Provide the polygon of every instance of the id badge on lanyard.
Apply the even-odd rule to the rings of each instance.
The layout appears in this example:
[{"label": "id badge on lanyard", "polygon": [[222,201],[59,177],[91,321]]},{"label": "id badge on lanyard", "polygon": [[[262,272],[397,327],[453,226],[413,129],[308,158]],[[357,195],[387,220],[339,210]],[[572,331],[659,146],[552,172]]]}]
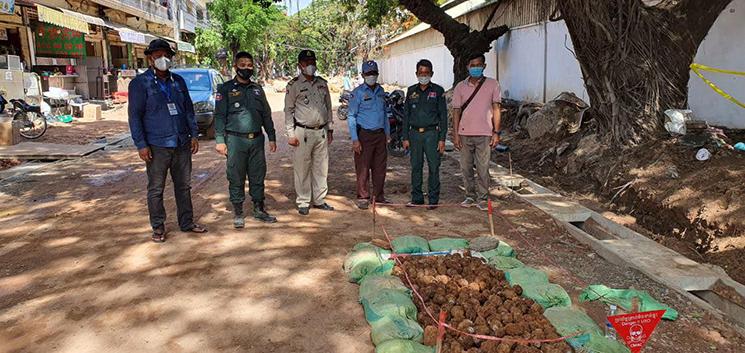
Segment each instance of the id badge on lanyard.
[{"label": "id badge on lanyard", "polygon": [[173,102],[171,92],[172,94],[172,88],[173,83],[164,82],[162,83],[156,79],[156,82],[161,90],[164,94],[168,100],[167,107],[171,116],[175,116],[179,114],[176,104]]}]

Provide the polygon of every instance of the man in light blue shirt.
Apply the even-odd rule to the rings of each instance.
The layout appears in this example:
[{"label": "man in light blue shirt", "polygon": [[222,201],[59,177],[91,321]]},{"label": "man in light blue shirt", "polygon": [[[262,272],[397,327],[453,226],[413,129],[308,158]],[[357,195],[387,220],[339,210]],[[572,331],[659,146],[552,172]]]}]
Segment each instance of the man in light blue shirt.
[{"label": "man in light blue shirt", "polygon": [[[377,82],[379,73],[377,63],[373,61],[366,61],[362,66],[362,75],[364,79],[364,83],[353,90],[349,104],[348,121],[350,134],[353,144],[355,167],[357,182],[357,206],[361,209],[368,209],[371,197],[378,203],[388,203],[383,194],[387,163],[387,145],[390,140],[390,124],[386,114],[385,100],[386,92]],[[369,181],[372,173],[372,195],[371,195]]]}]

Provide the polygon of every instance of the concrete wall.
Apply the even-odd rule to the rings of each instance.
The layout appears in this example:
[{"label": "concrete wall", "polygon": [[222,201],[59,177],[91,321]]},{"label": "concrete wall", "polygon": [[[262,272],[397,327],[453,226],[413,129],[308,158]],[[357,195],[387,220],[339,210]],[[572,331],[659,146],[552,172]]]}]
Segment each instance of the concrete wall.
[{"label": "concrete wall", "polygon": [[[695,58],[696,63],[723,69],[745,72],[745,47],[743,38],[745,38],[745,0],[734,0],[730,5],[720,16],[701,45]],[[692,71],[689,83],[689,105],[697,118],[705,120],[711,124],[724,126],[732,128],[745,129],[745,109],[732,103],[716,93]],[[745,77],[715,73],[703,72],[704,76],[728,93],[742,102],[745,102]]]}]

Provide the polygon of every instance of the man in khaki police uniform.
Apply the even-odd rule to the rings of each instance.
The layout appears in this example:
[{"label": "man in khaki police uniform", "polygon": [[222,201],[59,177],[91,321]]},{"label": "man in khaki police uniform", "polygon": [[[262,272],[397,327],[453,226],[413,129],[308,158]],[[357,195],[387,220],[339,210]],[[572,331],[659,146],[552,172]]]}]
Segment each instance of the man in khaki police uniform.
[{"label": "man in khaki police uniform", "polygon": [[333,122],[333,114],[327,81],[320,77],[315,76],[316,70],[316,57],[314,52],[310,50],[302,50],[298,57],[298,64],[301,74],[288,83],[285,101],[285,125],[289,145],[294,146],[294,180],[297,197],[296,201],[299,214],[308,215],[310,207],[327,211],[334,211],[333,207],[327,204],[325,200],[328,190],[327,182],[329,153],[328,146],[333,140],[333,131],[330,127]]}]

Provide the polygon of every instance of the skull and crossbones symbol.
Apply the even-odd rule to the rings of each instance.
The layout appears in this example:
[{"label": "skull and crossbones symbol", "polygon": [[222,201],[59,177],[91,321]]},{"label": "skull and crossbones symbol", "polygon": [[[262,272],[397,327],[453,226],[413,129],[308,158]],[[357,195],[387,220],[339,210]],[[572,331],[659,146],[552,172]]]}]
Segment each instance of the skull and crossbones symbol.
[{"label": "skull and crossbones symbol", "polygon": [[632,326],[629,332],[630,336],[630,341],[635,342],[640,342],[645,336],[643,333],[643,328],[641,325],[637,324],[633,326]]}]

